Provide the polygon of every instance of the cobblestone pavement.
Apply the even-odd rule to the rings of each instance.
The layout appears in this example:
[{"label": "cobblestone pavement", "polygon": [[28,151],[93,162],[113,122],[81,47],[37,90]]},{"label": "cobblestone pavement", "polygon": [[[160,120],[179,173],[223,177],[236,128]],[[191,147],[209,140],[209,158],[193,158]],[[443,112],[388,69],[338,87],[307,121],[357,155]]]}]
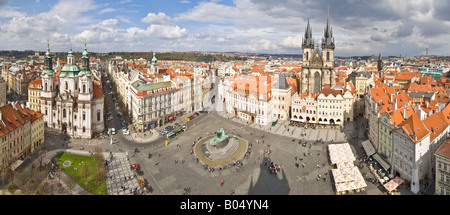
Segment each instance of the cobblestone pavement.
[{"label": "cobblestone pavement", "polygon": [[[189,128],[185,132],[168,141],[168,145],[165,144],[165,139],[160,136],[147,136],[141,140],[132,137],[119,134],[114,137],[115,141],[111,144],[110,138],[98,139],[87,141],[70,139],[65,141],[63,137],[58,136],[50,138],[47,147],[49,151],[47,157],[51,157],[58,150],[71,149],[91,153],[95,147],[101,147],[105,153],[122,154],[123,158],[117,159],[116,170],[109,169],[108,177],[114,176],[108,180],[108,194],[113,195],[128,195],[130,188],[139,186],[138,178],[131,179],[129,164],[136,162],[141,166],[143,173],[142,177],[148,181],[152,195],[165,195],[170,194],[179,195],[186,194],[203,195],[230,194],[233,189],[237,195],[257,194],[322,195],[331,195],[335,194],[326,148],[332,137],[346,136],[343,132],[336,130],[330,135],[329,131],[324,143],[314,144],[309,140],[311,147],[305,147],[297,143],[301,138],[295,138],[285,134],[281,125],[276,132],[267,132],[252,125],[248,125],[237,119],[230,119],[225,115],[219,112],[214,112],[207,114],[201,114],[193,120],[184,124]],[[231,166],[226,169],[210,171],[194,160],[191,150],[193,141],[206,136],[208,132],[216,131],[220,128],[224,128],[227,133],[238,135],[252,143],[251,153],[248,159],[242,159],[243,166]],[[382,188],[368,182],[366,191],[357,195],[378,195],[384,192]],[[269,164],[273,162],[281,166],[281,171],[275,175],[270,173],[264,163]],[[359,154],[361,149],[351,145],[355,155]],[[362,173],[369,173],[367,166],[360,168]],[[221,180],[225,181],[224,186],[220,185]],[[310,135],[315,135],[314,131],[310,131]],[[154,141],[144,141],[150,138]],[[294,163],[300,163],[299,168]],[[155,135],[160,135],[154,131]],[[317,179],[320,174],[320,180]],[[190,188],[188,192],[186,188]]]},{"label": "cobblestone pavement", "polygon": [[140,189],[139,179],[134,171],[130,169],[130,163],[124,155],[120,156],[116,154],[115,158],[109,160],[107,167],[108,172],[106,182],[107,189],[108,195],[131,195],[136,189]]}]

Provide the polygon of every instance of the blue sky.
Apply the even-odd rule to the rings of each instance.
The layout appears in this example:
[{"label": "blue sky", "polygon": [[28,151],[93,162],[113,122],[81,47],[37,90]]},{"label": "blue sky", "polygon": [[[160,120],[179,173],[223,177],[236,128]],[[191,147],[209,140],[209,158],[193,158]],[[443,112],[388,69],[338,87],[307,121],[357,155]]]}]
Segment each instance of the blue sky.
[{"label": "blue sky", "polygon": [[28,49],[44,51],[48,39],[52,51],[67,51],[72,46],[74,51],[81,51],[85,40],[88,45],[88,50],[99,52],[122,51],[210,51],[227,52],[231,51],[263,53],[286,53],[290,54],[301,53],[301,43],[308,17],[310,18],[315,41],[319,42],[322,37],[328,14],[331,20],[336,44],[336,55],[341,56],[364,55],[422,55],[428,45],[430,54],[447,54],[450,46],[446,41],[450,34],[450,2],[443,0],[418,0],[414,1],[400,0],[276,0],[146,0],[0,0],[0,50],[24,50]]}]

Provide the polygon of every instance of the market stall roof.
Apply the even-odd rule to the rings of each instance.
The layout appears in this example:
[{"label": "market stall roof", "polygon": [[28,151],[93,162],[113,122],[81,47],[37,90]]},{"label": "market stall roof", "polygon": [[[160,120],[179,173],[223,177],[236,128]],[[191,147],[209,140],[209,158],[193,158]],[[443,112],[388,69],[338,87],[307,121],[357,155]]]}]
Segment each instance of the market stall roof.
[{"label": "market stall roof", "polygon": [[361,143],[368,157],[369,156],[375,154],[376,151],[375,150],[373,146],[370,142],[370,140],[365,140],[367,141],[364,141]]},{"label": "market stall roof", "polygon": [[328,145],[328,146],[331,164],[335,164],[343,162],[352,162],[356,160],[356,159],[348,143],[344,143],[342,144],[332,144]]},{"label": "market stall roof", "polygon": [[383,185],[386,189],[387,191],[391,192],[396,189],[399,185],[403,183],[403,180],[400,178],[399,177],[395,177],[395,178],[391,180]]},{"label": "market stall roof", "polygon": [[373,155],[373,158],[386,170],[387,170],[391,167],[390,166],[386,161],[384,161],[378,153],[377,153]]}]

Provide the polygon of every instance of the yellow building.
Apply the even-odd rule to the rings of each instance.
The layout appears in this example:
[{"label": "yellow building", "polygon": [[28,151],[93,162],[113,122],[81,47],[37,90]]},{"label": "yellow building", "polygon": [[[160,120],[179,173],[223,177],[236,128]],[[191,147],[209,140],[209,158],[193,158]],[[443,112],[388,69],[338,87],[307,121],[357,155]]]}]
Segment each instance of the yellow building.
[{"label": "yellow building", "polygon": [[32,81],[31,81],[28,87],[28,96],[29,108],[32,110],[39,112],[41,112],[41,105],[40,100],[42,85],[42,79],[36,79]]},{"label": "yellow building", "polygon": [[348,76],[349,80],[353,83],[354,87],[355,87],[357,96],[356,97],[357,99],[361,98],[365,95],[367,86],[373,82],[373,80],[371,76],[371,73],[367,71],[360,71],[356,72],[357,71],[353,72]]},{"label": "yellow building", "polygon": [[44,114],[27,108],[25,108],[25,110],[31,117],[31,137],[30,141],[31,145],[31,154],[36,148],[44,143],[44,118]]}]

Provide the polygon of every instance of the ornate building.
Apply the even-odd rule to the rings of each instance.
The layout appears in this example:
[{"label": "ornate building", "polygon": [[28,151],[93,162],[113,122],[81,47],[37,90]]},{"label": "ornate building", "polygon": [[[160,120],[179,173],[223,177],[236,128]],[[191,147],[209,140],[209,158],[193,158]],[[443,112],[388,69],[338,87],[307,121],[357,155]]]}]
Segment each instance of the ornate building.
[{"label": "ornate building", "polygon": [[74,137],[89,139],[95,134],[104,130],[103,112],[104,102],[104,96],[101,91],[101,86],[100,82],[95,80],[89,65],[89,55],[85,46],[83,54],[82,52],[81,67],[77,65],[72,50],[68,51],[67,62],[61,69],[57,78],[52,67],[52,56],[48,47],[45,57],[45,67],[42,76],[41,110],[44,115],[44,123],[46,128],[53,129]]},{"label": "ornate building", "polygon": [[330,88],[334,88],[336,84],[334,68],[334,52],[335,46],[334,39],[328,17],[326,26],[325,28],[321,46],[322,50],[320,52],[318,45],[314,46],[314,40],[312,36],[312,31],[309,20],[308,21],[302,43],[303,55],[303,61],[299,93],[314,93],[318,94],[326,85],[330,86]]}]

